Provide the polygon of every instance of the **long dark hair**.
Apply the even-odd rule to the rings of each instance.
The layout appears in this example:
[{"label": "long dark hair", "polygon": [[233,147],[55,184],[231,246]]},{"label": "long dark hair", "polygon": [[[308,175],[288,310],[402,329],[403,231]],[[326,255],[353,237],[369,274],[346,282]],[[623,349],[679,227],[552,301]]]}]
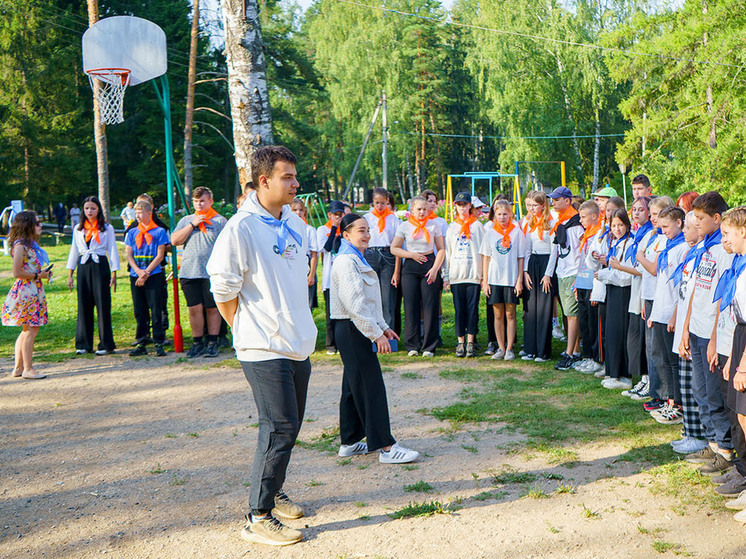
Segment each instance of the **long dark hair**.
[{"label": "long dark hair", "polygon": [[96,204],[98,209],[97,218],[98,229],[105,232],[106,224],[104,213],[99,199],[95,196],[89,196],[84,199],[82,205],[83,209],[83,213],[82,218],[79,223],[78,227],[79,231],[84,229],[84,224],[87,219],[84,208],[86,203],[90,202]]},{"label": "long dark hair", "polygon": [[34,241],[38,241],[39,237],[36,233],[36,225],[38,221],[37,215],[34,211],[28,210],[20,212],[15,216],[8,235],[8,243],[13,251],[13,246],[16,242],[20,242],[25,246],[30,246]]}]

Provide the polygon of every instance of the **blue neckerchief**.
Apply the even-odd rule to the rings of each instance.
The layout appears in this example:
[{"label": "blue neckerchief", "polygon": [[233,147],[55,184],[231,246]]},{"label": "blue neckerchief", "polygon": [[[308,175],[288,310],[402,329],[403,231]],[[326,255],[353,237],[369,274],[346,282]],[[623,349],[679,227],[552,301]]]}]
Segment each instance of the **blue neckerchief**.
[{"label": "blue neckerchief", "polygon": [[40,247],[37,241],[32,241],[31,247],[35,252],[40,263],[42,267],[48,265],[50,261],[49,257],[46,251]]},{"label": "blue neckerchief", "polygon": [[345,239],[341,239],[340,247],[336,255],[347,254],[351,254],[358,257],[363,264],[367,267],[370,267],[364,256],[355,246]]},{"label": "blue neckerchief", "polygon": [[298,244],[302,245],[302,236],[288,226],[288,219],[278,220],[273,217],[255,214],[257,217],[265,223],[273,227],[280,227],[277,236],[277,245],[280,255],[284,255],[285,248],[290,237],[292,237]]},{"label": "blue neckerchief", "polygon": [[610,231],[610,227],[607,225],[602,233],[599,237],[599,243],[603,240],[605,236],[609,235],[609,243],[611,240]]},{"label": "blue neckerchief", "polygon": [[617,249],[622,242],[629,238],[629,231],[621,238],[610,246],[609,250],[607,254],[607,262],[612,258],[616,257],[616,253]]},{"label": "blue neckerchief", "polygon": [[687,253],[684,259],[677,267],[671,275],[668,281],[673,281],[675,287],[681,283],[683,279],[683,273],[684,269],[689,262],[693,260],[696,256],[697,251],[692,247]]},{"label": "blue neckerchief", "polygon": [[732,262],[731,267],[726,270],[721,276],[714,292],[713,302],[720,300],[720,311],[723,312],[731,303],[735,295],[737,280],[746,267],[746,258],[740,254],[736,254]]},{"label": "blue neckerchief", "polygon": [[625,254],[625,258],[634,264],[636,261],[636,255],[638,251],[638,246],[647,232],[652,231],[652,224],[649,220],[645,225],[641,226],[635,234],[634,236],[632,245],[628,248]]},{"label": "blue neckerchief", "polygon": [[703,256],[707,252],[714,246],[721,243],[722,234],[720,229],[711,234],[706,236],[703,243],[702,247],[696,249],[696,253],[694,259],[693,273],[697,273],[696,272]]},{"label": "blue neckerchief", "polygon": [[667,239],[664,249],[660,252],[658,257],[656,270],[658,273],[662,270],[666,270],[668,263],[668,255],[671,249],[679,245],[685,241],[683,232],[681,232],[673,239]]},{"label": "blue neckerchief", "polygon": [[645,249],[646,251],[657,238],[657,236],[662,234],[662,231],[659,227],[655,232],[655,234],[650,237],[648,241]]}]

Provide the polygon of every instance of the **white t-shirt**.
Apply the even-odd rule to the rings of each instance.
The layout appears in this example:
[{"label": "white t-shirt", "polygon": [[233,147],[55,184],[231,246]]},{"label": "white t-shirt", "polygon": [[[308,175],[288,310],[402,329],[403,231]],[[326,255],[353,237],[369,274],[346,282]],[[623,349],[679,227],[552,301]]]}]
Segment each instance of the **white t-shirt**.
[{"label": "white t-shirt", "polygon": [[388,214],[385,219],[385,224],[383,232],[379,232],[379,228],[378,224],[379,218],[373,215],[370,211],[363,216],[369,226],[370,235],[369,248],[386,247],[390,247],[401,221],[395,214]]},{"label": "white t-shirt", "polygon": [[[714,290],[723,272],[730,267],[733,255],[726,253],[722,245],[718,243],[704,254],[696,271],[692,299],[692,310],[689,327],[690,333],[704,339],[710,339],[715,325],[715,312],[717,303],[713,302]],[[704,241],[696,246],[704,245]]]},{"label": "white t-shirt", "polygon": [[559,245],[552,243],[552,251],[545,275],[551,276],[556,273],[558,278],[565,278],[575,276],[578,271],[580,263],[580,240],[584,233],[584,228],[581,226],[574,226],[566,230],[567,238],[568,252],[561,256],[559,250]]},{"label": "white t-shirt", "polygon": [[721,355],[729,356],[732,350],[733,338],[736,324],[732,309],[732,305],[729,305],[726,309],[720,312],[717,323],[716,342],[716,352]]},{"label": "white t-shirt", "polygon": [[430,240],[429,243],[425,235],[421,233],[415,238],[412,237],[416,227],[408,221],[401,223],[398,228],[395,236],[402,238],[405,240],[408,251],[421,254],[428,254],[435,251],[435,238],[442,237],[441,228],[434,218],[426,223],[425,228],[430,233]]},{"label": "white t-shirt", "polygon": [[513,287],[516,283],[518,276],[523,270],[518,268],[518,259],[524,256],[524,234],[517,225],[510,233],[510,248],[505,248],[503,244],[503,237],[491,225],[487,230],[480,249],[480,254],[490,257],[487,279],[489,285]]},{"label": "white t-shirt", "polygon": [[[664,248],[667,238],[663,235],[657,234],[655,229],[646,234],[638,247],[638,250],[644,250],[645,257],[652,262],[656,262],[657,254]],[[644,267],[640,266],[639,270],[642,272],[641,291],[641,298],[644,300],[654,300],[656,292],[656,276],[649,273]]]},{"label": "white t-shirt", "polygon": [[475,221],[470,225],[471,239],[460,235],[461,225],[455,222],[450,225],[446,235],[446,265],[443,270],[443,279],[453,284],[467,283],[480,284],[482,272],[482,258],[480,252],[481,246],[486,232],[479,221]]},{"label": "white t-shirt", "polygon": [[311,257],[311,252],[318,252],[318,247],[317,232],[315,228],[311,225],[307,225],[307,231],[308,243],[307,256]]},{"label": "white t-shirt", "polygon": [[[554,240],[554,235],[549,233],[556,222],[552,220],[550,223],[550,230],[541,231],[543,239],[539,235],[540,231],[538,227],[531,232],[527,227],[524,236],[525,245],[524,246],[524,270],[528,270],[529,261],[532,254],[543,255],[547,255],[551,254],[552,244]],[[525,221],[529,218],[524,218],[521,229],[523,232]]]},{"label": "white t-shirt", "polygon": [[[692,293],[693,277],[692,275],[693,261],[691,261],[683,268],[682,280],[675,289],[677,305],[675,332],[674,330],[673,352],[678,354],[678,350],[681,340],[683,332],[683,327]],[[688,250],[694,250],[694,248],[689,248],[687,244]]]},{"label": "white t-shirt", "polygon": [[[677,299],[676,287],[669,280],[671,275],[689,250],[689,247],[686,242],[682,243],[671,249],[668,254],[667,268],[659,270],[657,276],[653,276],[656,282],[656,286],[653,298],[653,306],[651,312],[650,319],[655,322],[667,325],[673,315],[673,311],[676,305]],[[661,250],[666,245],[661,245]]]},{"label": "white t-shirt", "polygon": [[330,288],[331,282],[331,272],[334,260],[337,256],[323,249],[332,230],[324,224],[317,229],[316,244],[322,266],[322,290],[326,290]]}]

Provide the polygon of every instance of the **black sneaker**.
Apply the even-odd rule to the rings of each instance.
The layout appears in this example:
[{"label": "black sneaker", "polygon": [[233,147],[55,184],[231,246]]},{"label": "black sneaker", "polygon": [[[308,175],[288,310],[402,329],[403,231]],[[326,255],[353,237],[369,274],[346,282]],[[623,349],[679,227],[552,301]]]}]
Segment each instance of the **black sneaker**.
[{"label": "black sneaker", "polygon": [[153,343],[151,338],[146,338],[145,340],[141,342],[135,341],[131,343],[131,346],[135,347],[139,345],[145,344],[145,345]]},{"label": "black sneaker", "polygon": [[134,349],[129,352],[129,355],[134,357],[137,356],[141,356],[146,355],[149,353],[148,352],[145,345],[143,344],[139,344]]},{"label": "black sneaker", "polygon": [[484,353],[486,355],[493,355],[497,350],[498,346],[496,342],[489,342],[487,348]]},{"label": "black sneaker", "polygon": [[472,358],[477,356],[477,349],[474,342],[467,342],[466,351],[466,357],[468,358]]},{"label": "black sneaker", "polygon": [[227,336],[220,336],[218,342],[220,348],[224,349],[228,349],[232,347],[232,343],[231,342],[228,338]]},{"label": "black sneaker", "polygon": [[733,461],[726,459],[723,455],[716,451],[714,459],[704,464],[699,468],[699,472],[706,475],[712,475],[719,474],[727,470],[733,466]]},{"label": "black sneaker", "polygon": [[201,342],[195,342],[190,349],[187,354],[187,358],[195,358],[200,356],[205,353],[205,345]]},{"label": "black sneaker", "polygon": [[573,357],[571,355],[563,354],[558,362],[555,366],[555,369],[564,371],[570,369],[574,363]]},{"label": "black sneaker", "polygon": [[455,353],[455,357],[462,358],[466,356],[466,351],[465,344],[463,343],[458,343],[456,347]]},{"label": "black sneaker", "polygon": [[161,357],[168,355],[164,349],[162,344],[155,344],[155,350],[156,356]]},{"label": "black sneaker", "polygon": [[209,342],[207,346],[204,351],[204,357],[209,358],[213,358],[218,356],[219,352],[218,342]]},{"label": "black sneaker", "polygon": [[657,410],[663,407],[667,403],[664,400],[656,398],[644,403],[643,407],[645,411],[650,412]]}]

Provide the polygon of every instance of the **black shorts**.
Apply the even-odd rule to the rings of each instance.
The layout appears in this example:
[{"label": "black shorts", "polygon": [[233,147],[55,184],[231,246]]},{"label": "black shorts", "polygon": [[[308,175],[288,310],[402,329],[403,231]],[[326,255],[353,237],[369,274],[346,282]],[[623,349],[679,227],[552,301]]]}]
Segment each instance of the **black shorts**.
[{"label": "black shorts", "polygon": [[513,287],[490,285],[491,292],[487,301],[489,305],[502,304],[511,304],[516,305],[519,303],[519,299],[516,295]]},{"label": "black shorts", "polygon": [[193,307],[198,305],[202,305],[206,308],[216,308],[216,304],[213,296],[210,290],[210,282],[209,278],[181,278],[180,281],[182,290],[184,294],[188,307]]}]

